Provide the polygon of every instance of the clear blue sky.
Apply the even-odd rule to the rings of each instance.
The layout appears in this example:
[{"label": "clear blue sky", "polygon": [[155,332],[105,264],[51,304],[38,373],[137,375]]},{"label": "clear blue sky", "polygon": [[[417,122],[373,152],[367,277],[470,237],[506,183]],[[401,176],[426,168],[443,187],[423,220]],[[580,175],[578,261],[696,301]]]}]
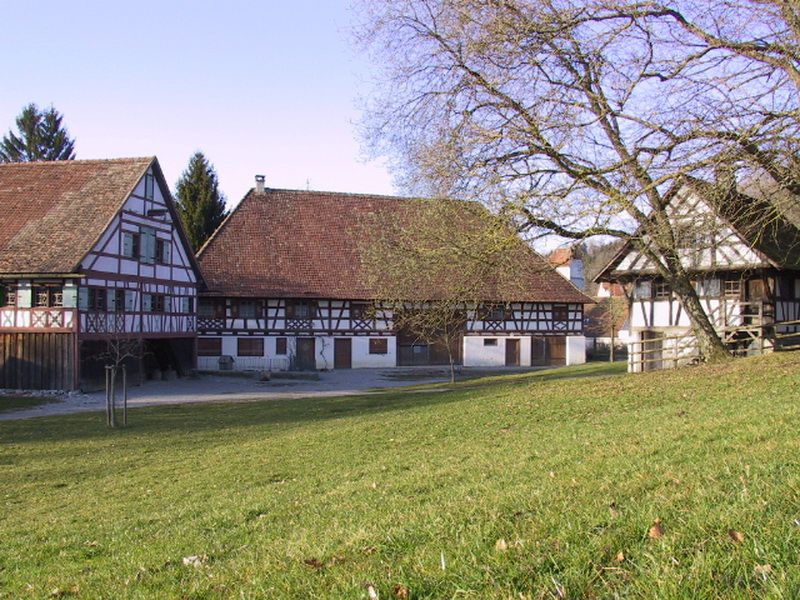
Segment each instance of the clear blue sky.
[{"label": "clear blue sky", "polygon": [[8,132],[25,103],[53,106],[64,115],[65,124],[76,141],[77,158],[100,158],[157,155],[172,187],[195,150],[203,150],[216,167],[229,203],[235,204],[253,184],[253,175],[263,173],[270,187],[380,193],[396,193],[384,164],[364,162],[354,123],[358,120],[357,99],[366,92],[371,68],[350,42],[352,16],[346,0],[151,2],[25,2],[0,0],[3,29],[0,44],[2,87],[0,94],[0,134]]}]

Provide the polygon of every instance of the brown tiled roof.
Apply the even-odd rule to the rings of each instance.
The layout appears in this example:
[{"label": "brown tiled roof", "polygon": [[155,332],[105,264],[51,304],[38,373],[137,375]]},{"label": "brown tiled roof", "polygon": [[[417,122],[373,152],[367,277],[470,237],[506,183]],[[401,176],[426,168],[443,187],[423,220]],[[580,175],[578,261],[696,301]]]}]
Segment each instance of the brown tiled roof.
[{"label": "brown tiled roof", "polygon": [[[373,299],[378,295],[367,287],[361,266],[361,243],[355,238],[369,230],[362,225],[393,214],[401,215],[424,201],[383,196],[307,191],[266,189],[262,194],[251,190],[199,252],[198,260],[209,294],[232,296],[333,298],[344,299]],[[522,242],[528,267],[524,298],[485,298],[489,300],[524,300],[584,303],[592,301],[555,272],[545,260]]]},{"label": "brown tiled roof", "polygon": [[73,272],[99,238],[154,159],[154,157],[107,160],[84,160],[1,164],[0,169],[0,273],[40,274]]}]

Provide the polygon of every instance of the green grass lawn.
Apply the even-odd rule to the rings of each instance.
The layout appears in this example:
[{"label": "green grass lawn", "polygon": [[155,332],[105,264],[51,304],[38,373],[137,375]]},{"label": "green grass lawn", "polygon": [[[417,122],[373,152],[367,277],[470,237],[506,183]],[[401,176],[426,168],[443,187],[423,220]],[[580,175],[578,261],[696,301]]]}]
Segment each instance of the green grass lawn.
[{"label": "green grass lawn", "polygon": [[23,396],[0,396],[0,413],[31,409],[30,408],[58,401],[51,397]]},{"label": "green grass lawn", "polygon": [[[381,598],[800,598],[800,403],[798,399],[800,353],[787,353],[714,366],[640,375],[623,375],[621,365],[597,365],[484,379],[422,391],[359,397],[134,409],[128,430],[106,431],[100,413],[0,423],[0,598],[367,598],[366,584],[372,584]],[[183,557],[198,556],[198,567],[183,565]],[[660,518],[663,535],[651,527]]]}]

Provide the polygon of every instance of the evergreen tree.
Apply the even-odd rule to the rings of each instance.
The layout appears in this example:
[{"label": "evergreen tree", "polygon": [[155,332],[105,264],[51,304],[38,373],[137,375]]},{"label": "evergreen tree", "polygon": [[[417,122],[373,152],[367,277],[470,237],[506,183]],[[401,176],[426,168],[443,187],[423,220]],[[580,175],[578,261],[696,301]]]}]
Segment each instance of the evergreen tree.
[{"label": "evergreen tree", "polygon": [[224,219],[228,213],[225,202],[225,197],[219,190],[217,175],[215,170],[203,153],[198,151],[191,158],[187,168],[183,173],[176,186],[176,196],[179,212],[186,234],[194,250],[198,250]]},{"label": "evergreen tree", "polygon": [[0,145],[0,162],[30,162],[37,161],[70,160],[75,159],[74,140],[70,138],[66,129],[62,127],[62,116],[52,106],[46,110],[40,110],[36,104],[31,103],[23,109],[22,113],[17,117],[16,122],[19,134],[17,135],[11,130],[4,136]]}]

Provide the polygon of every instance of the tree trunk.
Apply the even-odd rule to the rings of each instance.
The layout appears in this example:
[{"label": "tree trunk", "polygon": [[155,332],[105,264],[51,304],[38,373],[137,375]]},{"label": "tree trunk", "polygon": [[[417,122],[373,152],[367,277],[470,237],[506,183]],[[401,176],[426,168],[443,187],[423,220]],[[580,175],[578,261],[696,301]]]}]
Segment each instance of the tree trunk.
[{"label": "tree trunk", "polygon": [[[611,332],[610,355],[610,362],[614,363],[615,357],[615,342],[616,340],[614,323],[612,323],[611,328]],[[614,317],[613,310],[612,312],[612,320]]]},{"label": "tree trunk", "polygon": [[694,288],[686,275],[681,278],[676,278],[671,285],[681,301],[683,307],[689,317],[693,327],[693,332],[697,340],[700,357],[704,362],[715,362],[730,358],[730,353],[709,319]]}]

